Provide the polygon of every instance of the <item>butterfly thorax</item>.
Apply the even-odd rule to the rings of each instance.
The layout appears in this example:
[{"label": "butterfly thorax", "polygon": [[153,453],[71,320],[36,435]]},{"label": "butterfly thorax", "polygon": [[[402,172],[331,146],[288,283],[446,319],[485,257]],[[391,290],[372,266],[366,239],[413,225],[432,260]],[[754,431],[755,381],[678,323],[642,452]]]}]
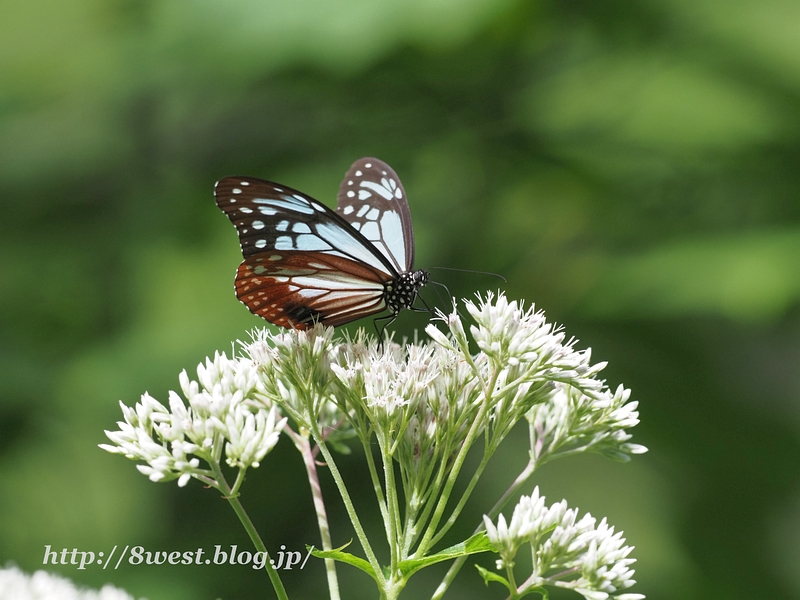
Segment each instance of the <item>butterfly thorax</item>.
[{"label": "butterfly thorax", "polygon": [[410,307],[417,296],[418,290],[428,282],[429,274],[426,270],[417,270],[403,273],[393,280],[385,284],[384,289],[384,298],[388,309],[395,314],[401,310]]}]

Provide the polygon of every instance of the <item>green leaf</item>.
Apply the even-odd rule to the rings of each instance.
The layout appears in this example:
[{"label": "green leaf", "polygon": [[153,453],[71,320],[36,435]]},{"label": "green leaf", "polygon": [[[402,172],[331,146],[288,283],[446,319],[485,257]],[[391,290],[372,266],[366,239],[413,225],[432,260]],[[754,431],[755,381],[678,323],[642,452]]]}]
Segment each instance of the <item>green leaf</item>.
[{"label": "green leaf", "polygon": [[479,532],[462,542],[431,555],[420,558],[401,561],[398,566],[401,572],[406,578],[415,572],[423,568],[442,561],[449,560],[463,556],[490,551],[494,551],[485,532]]},{"label": "green leaf", "polygon": [[350,455],[352,452],[351,448],[346,444],[339,441],[332,441],[327,443],[338,453],[344,455]]},{"label": "green leaf", "polygon": [[488,570],[483,567],[479,565],[475,565],[476,569],[478,570],[484,581],[487,587],[490,581],[496,582],[501,584],[505,586],[510,592],[514,591],[511,585],[505,578],[500,575]]},{"label": "green leaf", "polygon": [[324,559],[328,558],[351,565],[361,570],[366,573],[376,581],[380,586],[381,582],[369,562],[364,559],[343,551],[343,549],[350,545],[352,541],[336,549],[328,550],[321,550],[306,546],[313,556]]}]

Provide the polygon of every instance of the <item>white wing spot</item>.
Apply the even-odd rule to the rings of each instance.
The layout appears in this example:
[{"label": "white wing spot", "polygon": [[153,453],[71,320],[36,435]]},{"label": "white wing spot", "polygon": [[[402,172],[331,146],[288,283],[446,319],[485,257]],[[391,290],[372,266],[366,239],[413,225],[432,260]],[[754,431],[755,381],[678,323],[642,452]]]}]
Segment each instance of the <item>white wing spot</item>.
[{"label": "white wing spot", "polygon": [[296,293],[303,298],[310,299],[329,293],[325,290],[319,289],[301,289]]},{"label": "white wing spot", "polygon": [[233,194],[241,194],[242,192],[242,190],[238,188],[233,188],[232,191]]},{"label": "white wing spot", "polygon": [[388,173],[385,171],[381,171],[382,175],[386,176],[385,175]]},{"label": "white wing spot", "polygon": [[360,218],[364,216],[370,209],[370,206],[365,204],[360,207],[358,212],[356,216]]},{"label": "white wing spot", "polygon": [[378,225],[375,221],[365,222],[360,232],[368,239],[373,240],[379,240],[380,236]]},{"label": "white wing spot", "polygon": [[[383,272],[387,272],[386,268],[383,264],[373,253],[369,248],[359,243],[354,237],[349,229],[333,221],[326,221],[314,225],[314,228],[318,235],[336,248],[336,251],[327,252],[332,255],[342,255],[351,260],[360,261]],[[355,223],[351,226],[355,227]]]},{"label": "white wing spot", "polygon": [[288,230],[289,225],[289,221],[287,220],[282,220],[277,224],[275,229],[278,231],[284,232]]},{"label": "white wing spot", "polygon": [[255,246],[258,248],[264,248],[266,245],[266,240],[264,239],[260,239],[255,242]]},{"label": "white wing spot", "polygon": [[273,208],[267,207],[259,207],[259,212],[264,215],[271,216],[275,216],[273,215],[277,214],[277,210]]},{"label": "white wing spot", "polygon": [[394,258],[400,268],[404,268],[406,264],[406,257],[404,241],[402,231],[402,223],[398,213],[394,211],[385,211],[380,220],[380,227],[384,243],[389,252]]},{"label": "white wing spot", "polygon": [[321,205],[317,203],[312,203],[312,206],[319,212],[325,212],[325,208]]},{"label": "white wing spot", "polygon": [[352,225],[352,227],[358,231],[359,229],[360,231],[361,223],[355,222],[350,224]]},{"label": "white wing spot", "polygon": [[397,199],[402,199],[402,192],[400,188],[399,187],[395,190],[394,195]]},{"label": "white wing spot", "polygon": [[277,261],[282,259],[283,258],[282,255],[271,255],[269,258],[270,261]]},{"label": "white wing spot", "polygon": [[248,229],[244,228],[241,232],[242,234],[246,234],[248,231]]},{"label": "white wing spot", "polygon": [[366,163],[365,166],[367,168],[371,168],[372,166],[372,164],[370,163]]},{"label": "white wing spot", "polygon": [[368,191],[364,190],[359,190],[359,200],[364,200],[371,197],[372,194]]},{"label": "white wing spot", "polygon": [[362,172],[363,171],[357,170],[355,173],[355,175],[359,177],[363,175]]},{"label": "white wing spot", "polygon": [[252,227],[257,230],[263,229],[265,225],[264,224],[261,220],[256,220],[252,222]]},{"label": "white wing spot", "polygon": [[332,247],[323,239],[313,234],[302,234],[297,236],[296,243],[297,250],[310,251],[323,251],[332,249]]},{"label": "white wing spot", "polygon": [[349,180],[348,183],[348,185],[353,185],[354,182],[351,180]]},{"label": "white wing spot", "polygon": [[240,181],[240,185],[244,186],[248,186],[249,184],[250,183],[246,181],[242,181],[241,183]]},{"label": "white wing spot", "polygon": [[355,196],[355,192],[354,192],[351,190],[347,192],[347,197],[352,198]]},{"label": "white wing spot", "polygon": [[292,227],[292,231],[296,233],[311,233],[311,230],[307,223],[300,222],[295,222]]},{"label": "white wing spot", "polygon": [[249,214],[253,212],[252,209],[251,209],[247,207],[242,207],[240,210],[242,213]]},{"label": "white wing spot", "polygon": [[236,201],[236,199],[232,198],[230,200],[231,203],[235,203]]},{"label": "white wing spot", "polygon": [[276,239],[275,245],[275,249],[280,250],[290,250],[294,249],[291,236],[281,236]]},{"label": "white wing spot", "polygon": [[[359,183],[362,188],[366,188],[375,192],[385,199],[390,200],[393,194],[385,177],[381,182],[387,182],[383,185],[379,184],[375,182],[369,181],[363,181]],[[358,193],[363,193],[363,190]]]},{"label": "white wing spot", "polygon": [[380,213],[380,212],[377,208],[373,208],[366,214],[366,218],[370,220],[377,220]]},{"label": "white wing spot", "polygon": [[264,204],[276,209],[286,209],[290,211],[303,213],[306,214],[313,214],[314,210],[306,201],[299,201],[294,197],[283,194],[282,199],[270,198],[254,198],[253,202],[257,204]]},{"label": "white wing spot", "polygon": [[[350,214],[354,211],[354,207],[351,205],[349,205],[345,207],[344,208],[343,212],[346,216]],[[348,195],[353,194],[353,192],[348,192]]]}]

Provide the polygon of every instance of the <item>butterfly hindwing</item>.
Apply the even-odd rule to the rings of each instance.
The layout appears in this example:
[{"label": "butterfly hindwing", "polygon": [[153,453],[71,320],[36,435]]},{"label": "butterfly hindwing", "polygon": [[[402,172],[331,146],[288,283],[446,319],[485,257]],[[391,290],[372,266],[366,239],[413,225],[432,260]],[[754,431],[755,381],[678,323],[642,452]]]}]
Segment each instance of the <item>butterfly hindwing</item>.
[{"label": "butterfly hindwing", "polygon": [[334,326],[382,311],[386,306],[383,296],[384,292],[383,274],[369,266],[340,256],[317,252],[283,252],[275,250],[250,256],[239,266],[235,284],[237,297],[255,314],[277,325],[292,328],[304,328],[318,321]]},{"label": "butterfly hindwing", "polygon": [[410,213],[405,192],[398,176],[390,166],[378,159],[368,157],[357,160],[347,172],[339,190],[336,212],[343,217],[381,252],[391,263],[398,274],[412,270],[414,259],[414,240]]}]

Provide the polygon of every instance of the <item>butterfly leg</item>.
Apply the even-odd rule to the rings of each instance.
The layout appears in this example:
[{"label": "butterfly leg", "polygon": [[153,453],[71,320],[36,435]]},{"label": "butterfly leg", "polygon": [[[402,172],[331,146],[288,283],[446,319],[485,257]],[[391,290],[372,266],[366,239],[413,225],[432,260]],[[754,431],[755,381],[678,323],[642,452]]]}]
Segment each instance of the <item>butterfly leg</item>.
[{"label": "butterfly leg", "polygon": [[435,313],[433,309],[431,309],[420,294],[417,294],[414,300],[419,299],[423,304],[425,308],[414,307],[414,305],[407,307],[414,312],[426,312],[435,317]]},{"label": "butterfly leg", "polygon": [[[383,342],[384,334],[388,326],[395,321],[398,315],[398,312],[391,313],[392,314],[374,319],[373,321],[376,331],[378,338],[379,348],[381,347]],[[380,328],[377,324],[382,321],[386,321]]]}]

